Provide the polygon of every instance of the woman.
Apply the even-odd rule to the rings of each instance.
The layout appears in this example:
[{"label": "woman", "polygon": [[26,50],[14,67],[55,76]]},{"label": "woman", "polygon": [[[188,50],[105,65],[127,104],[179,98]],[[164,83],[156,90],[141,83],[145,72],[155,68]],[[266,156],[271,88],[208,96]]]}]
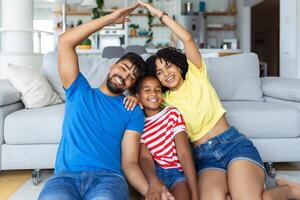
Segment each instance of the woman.
[{"label": "woman", "polygon": [[149,10],[152,15],[157,17],[177,35],[184,45],[185,55],[173,48],[167,48],[159,50],[156,55],[150,57],[147,61],[150,73],[156,75],[160,82],[167,90],[164,94],[164,101],[169,105],[177,107],[182,114],[187,125],[189,138],[193,146],[193,150],[198,176],[198,188],[201,199],[280,199],[300,199],[300,185],[283,179],[277,181],[277,187],[264,192],[265,171],[262,160],[257,150],[251,141],[242,134],[234,127],[230,127],[225,117],[226,112],[209,80],[205,63],[190,33],[170,17],[164,12],[154,7],[150,4],[138,1],[138,3]]}]

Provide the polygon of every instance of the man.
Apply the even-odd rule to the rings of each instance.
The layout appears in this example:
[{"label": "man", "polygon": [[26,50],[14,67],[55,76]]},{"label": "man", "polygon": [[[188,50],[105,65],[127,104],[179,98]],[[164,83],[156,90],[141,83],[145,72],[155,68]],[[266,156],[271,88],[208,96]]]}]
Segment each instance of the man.
[{"label": "man", "polygon": [[86,38],[106,25],[113,23],[123,23],[128,20],[127,16],[139,5],[136,4],[127,8],[120,9],[110,14],[72,29],[59,36],[58,58],[59,74],[65,90],[66,96],[65,116],[63,124],[61,141],[58,149],[55,167],[55,174],[45,185],[38,199],[114,199],[119,200],[128,198],[128,189],[126,181],[121,170],[123,171],[131,185],[137,189],[141,194],[146,195],[148,188],[148,184],[138,164],[140,134],[143,130],[144,122],[143,111],[137,107],[132,111],[127,111],[122,103],[124,98],[122,93],[133,86],[136,81],[143,73],[145,63],[141,57],[133,53],[126,54],[116,63],[112,65],[106,81],[98,88],[91,88],[84,76],[79,72],[78,59],[75,48],[79,44]]}]

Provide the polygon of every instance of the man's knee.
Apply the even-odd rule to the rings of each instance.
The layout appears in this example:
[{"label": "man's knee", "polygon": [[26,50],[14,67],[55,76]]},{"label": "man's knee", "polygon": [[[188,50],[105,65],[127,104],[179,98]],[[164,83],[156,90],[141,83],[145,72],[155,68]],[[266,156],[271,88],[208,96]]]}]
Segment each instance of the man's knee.
[{"label": "man's knee", "polygon": [[60,199],[67,200],[74,200],[76,197],[72,195],[67,193],[55,192],[56,193],[52,192],[45,191],[41,193],[38,199],[39,200],[56,200]]}]

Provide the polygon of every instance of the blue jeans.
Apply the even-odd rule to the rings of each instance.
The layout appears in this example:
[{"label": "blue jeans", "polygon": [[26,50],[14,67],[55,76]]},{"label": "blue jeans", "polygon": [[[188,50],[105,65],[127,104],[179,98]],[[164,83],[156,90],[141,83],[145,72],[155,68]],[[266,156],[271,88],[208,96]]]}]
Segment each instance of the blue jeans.
[{"label": "blue jeans", "polygon": [[265,171],[263,166],[263,162],[256,148],[251,141],[242,134],[238,132],[237,128],[231,127],[222,133],[210,139],[206,142],[195,147],[193,147],[193,153],[195,161],[197,172],[199,176],[201,172],[211,169],[220,170],[226,172],[228,167],[233,161],[238,160],[247,160],[258,165],[260,167]]},{"label": "blue jeans", "polygon": [[116,173],[105,170],[100,171],[90,172],[63,172],[53,176],[46,183],[39,196],[38,200],[78,200],[82,199],[89,200],[128,200],[128,186],[126,181],[124,177]]},{"label": "blue jeans", "polygon": [[183,172],[184,171],[180,171],[176,168],[165,169],[161,168],[157,163],[156,166],[156,174],[159,178],[169,190],[171,188],[177,183],[180,182],[185,182],[186,180],[185,176]]}]

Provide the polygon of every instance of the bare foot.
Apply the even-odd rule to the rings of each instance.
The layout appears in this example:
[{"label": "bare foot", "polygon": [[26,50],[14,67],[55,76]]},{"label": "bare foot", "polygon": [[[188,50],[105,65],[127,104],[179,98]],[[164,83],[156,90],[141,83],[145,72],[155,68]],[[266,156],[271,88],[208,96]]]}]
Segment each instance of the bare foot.
[{"label": "bare foot", "polygon": [[276,183],[278,186],[282,186],[287,188],[288,197],[289,199],[293,199],[300,200],[300,184],[293,182],[283,178],[278,178],[277,180],[276,178]]}]

